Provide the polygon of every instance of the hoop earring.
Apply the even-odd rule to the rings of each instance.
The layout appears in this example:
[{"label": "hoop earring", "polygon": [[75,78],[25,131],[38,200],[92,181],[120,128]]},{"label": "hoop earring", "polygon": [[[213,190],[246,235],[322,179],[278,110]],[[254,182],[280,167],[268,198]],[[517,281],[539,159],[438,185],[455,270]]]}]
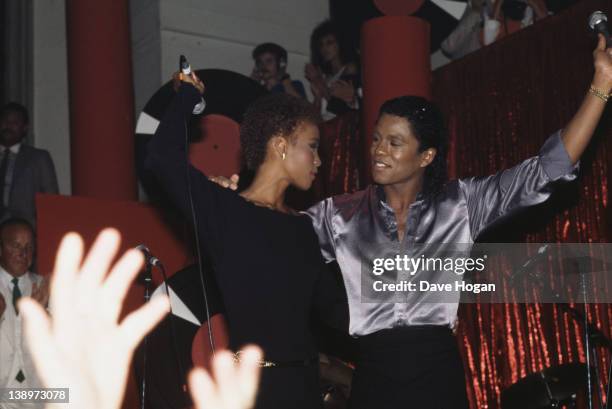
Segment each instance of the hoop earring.
[{"label": "hoop earring", "polygon": [[284,151],[282,154],[282,160],[284,161],[286,157],[286,153]]}]

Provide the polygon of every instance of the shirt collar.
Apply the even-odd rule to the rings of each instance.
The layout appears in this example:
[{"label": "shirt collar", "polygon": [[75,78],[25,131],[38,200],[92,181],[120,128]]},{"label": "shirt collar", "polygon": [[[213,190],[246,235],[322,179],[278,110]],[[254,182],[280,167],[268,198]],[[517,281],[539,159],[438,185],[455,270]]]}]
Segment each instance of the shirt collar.
[{"label": "shirt collar", "polygon": [[[11,153],[15,154],[15,155],[19,153],[22,143],[20,142],[18,143],[17,143],[8,148],[11,152]],[[0,153],[4,153],[6,149],[6,147],[0,145]]]},{"label": "shirt collar", "polygon": [[[374,185],[375,187],[376,196],[378,199],[380,206],[391,212],[393,211],[386,201],[386,195],[384,189],[382,185]],[[414,202],[409,206],[411,207],[415,206],[419,204],[424,201],[425,195],[422,190],[418,194]]]},{"label": "shirt collar", "polygon": [[[372,185],[373,192],[372,199],[376,202],[372,204],[373,208],[379,209],[376,213],[386,228],[385,234],[392,240],[398,240],[398,229],[397,220],[394,212],[390,205],[386,201],[386,196],[382,185]],[[421,190],[418,194],[414,202],[410,206],[411,211],[418,211],[425,198],[425,196]]]},{"label": "shirt collar", "polygon": [[[13,286],[12,281],[15,277],[10,274],[0,265],[0,283],[4,283],[4,284],[7,288],[12,289]],[[25,274],[18,278],[20,282],[23,278],[24,278],[27,273],[27,271]]]}]

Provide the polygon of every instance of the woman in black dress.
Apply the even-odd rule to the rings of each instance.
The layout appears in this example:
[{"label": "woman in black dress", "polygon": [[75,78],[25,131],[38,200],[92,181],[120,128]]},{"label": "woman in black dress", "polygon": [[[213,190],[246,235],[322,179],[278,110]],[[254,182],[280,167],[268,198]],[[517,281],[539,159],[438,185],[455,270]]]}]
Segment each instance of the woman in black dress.
[{"label": "woman in black dress", "polygon": [[184,79],[148,147],[146,165],[156,176],[165,191],[187,219],[192,219],[188,190],[190,181],[201,244],[210,256],[226,308],[231,350],[238,351],[246,344],[258,344],[264,351],[262,376],[256,408],[317,408],[322,406],[318,382],[318,355],[309,326],[312,308],[318,311],[324,319],[340,325],[347,321],[347,309],[341,293],[325,267],[310,219],[289,209],[284,202],[285,191],[290,185],[307,190],[314,180],[320,161],[317,151],[319,140],[317,114],[306,101],[283,94],[267,96],[255,102],[246,113],[241,128],[241,141],[247,165],[256,172],[254,180],[248,189],[239,194],[210,182],[203,174],[188,164],[185,151],[186,124],[195,105],[200,101],[203,84],[195,76]]}]

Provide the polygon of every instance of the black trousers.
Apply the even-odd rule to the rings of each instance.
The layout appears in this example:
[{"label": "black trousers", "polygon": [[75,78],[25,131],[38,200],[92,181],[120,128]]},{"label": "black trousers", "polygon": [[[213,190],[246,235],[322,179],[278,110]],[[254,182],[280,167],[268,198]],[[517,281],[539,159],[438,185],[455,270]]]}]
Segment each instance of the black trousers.
[{"label": "black trousers", "polygon": [[456,339],[449,328],[438,326],[421,326],[390,329],[381,331],[359,338],[359,356],[353,379],[349,404],[349,409],[467,409],[468,405],[463,365],[459,353]]}]

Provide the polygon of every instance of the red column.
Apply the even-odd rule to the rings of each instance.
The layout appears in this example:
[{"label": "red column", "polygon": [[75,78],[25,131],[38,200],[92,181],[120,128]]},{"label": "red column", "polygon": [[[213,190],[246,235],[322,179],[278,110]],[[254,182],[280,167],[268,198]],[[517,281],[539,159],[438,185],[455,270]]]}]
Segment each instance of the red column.
[{"label": "red column", "polygon": [[371,180],[370,170],[369,149],[372,139],[372,134],[379,108],[385,100],[402,95],[416,95],[431,98],[430,36],[428,23],[418,18],[407,16],[384,16],[367,21],[362,28],[362,62],[364,101],[364,125],[367,160],[368,180]]},{"label": "red column", "polygon": [[71,158],[72,190],[74,195],[123,200],[137,200],[137,185],[134,166],[134,104],[130,44],[129,15],[129,0],[66,0],[66,7],[69,86],[71,134]]}]

